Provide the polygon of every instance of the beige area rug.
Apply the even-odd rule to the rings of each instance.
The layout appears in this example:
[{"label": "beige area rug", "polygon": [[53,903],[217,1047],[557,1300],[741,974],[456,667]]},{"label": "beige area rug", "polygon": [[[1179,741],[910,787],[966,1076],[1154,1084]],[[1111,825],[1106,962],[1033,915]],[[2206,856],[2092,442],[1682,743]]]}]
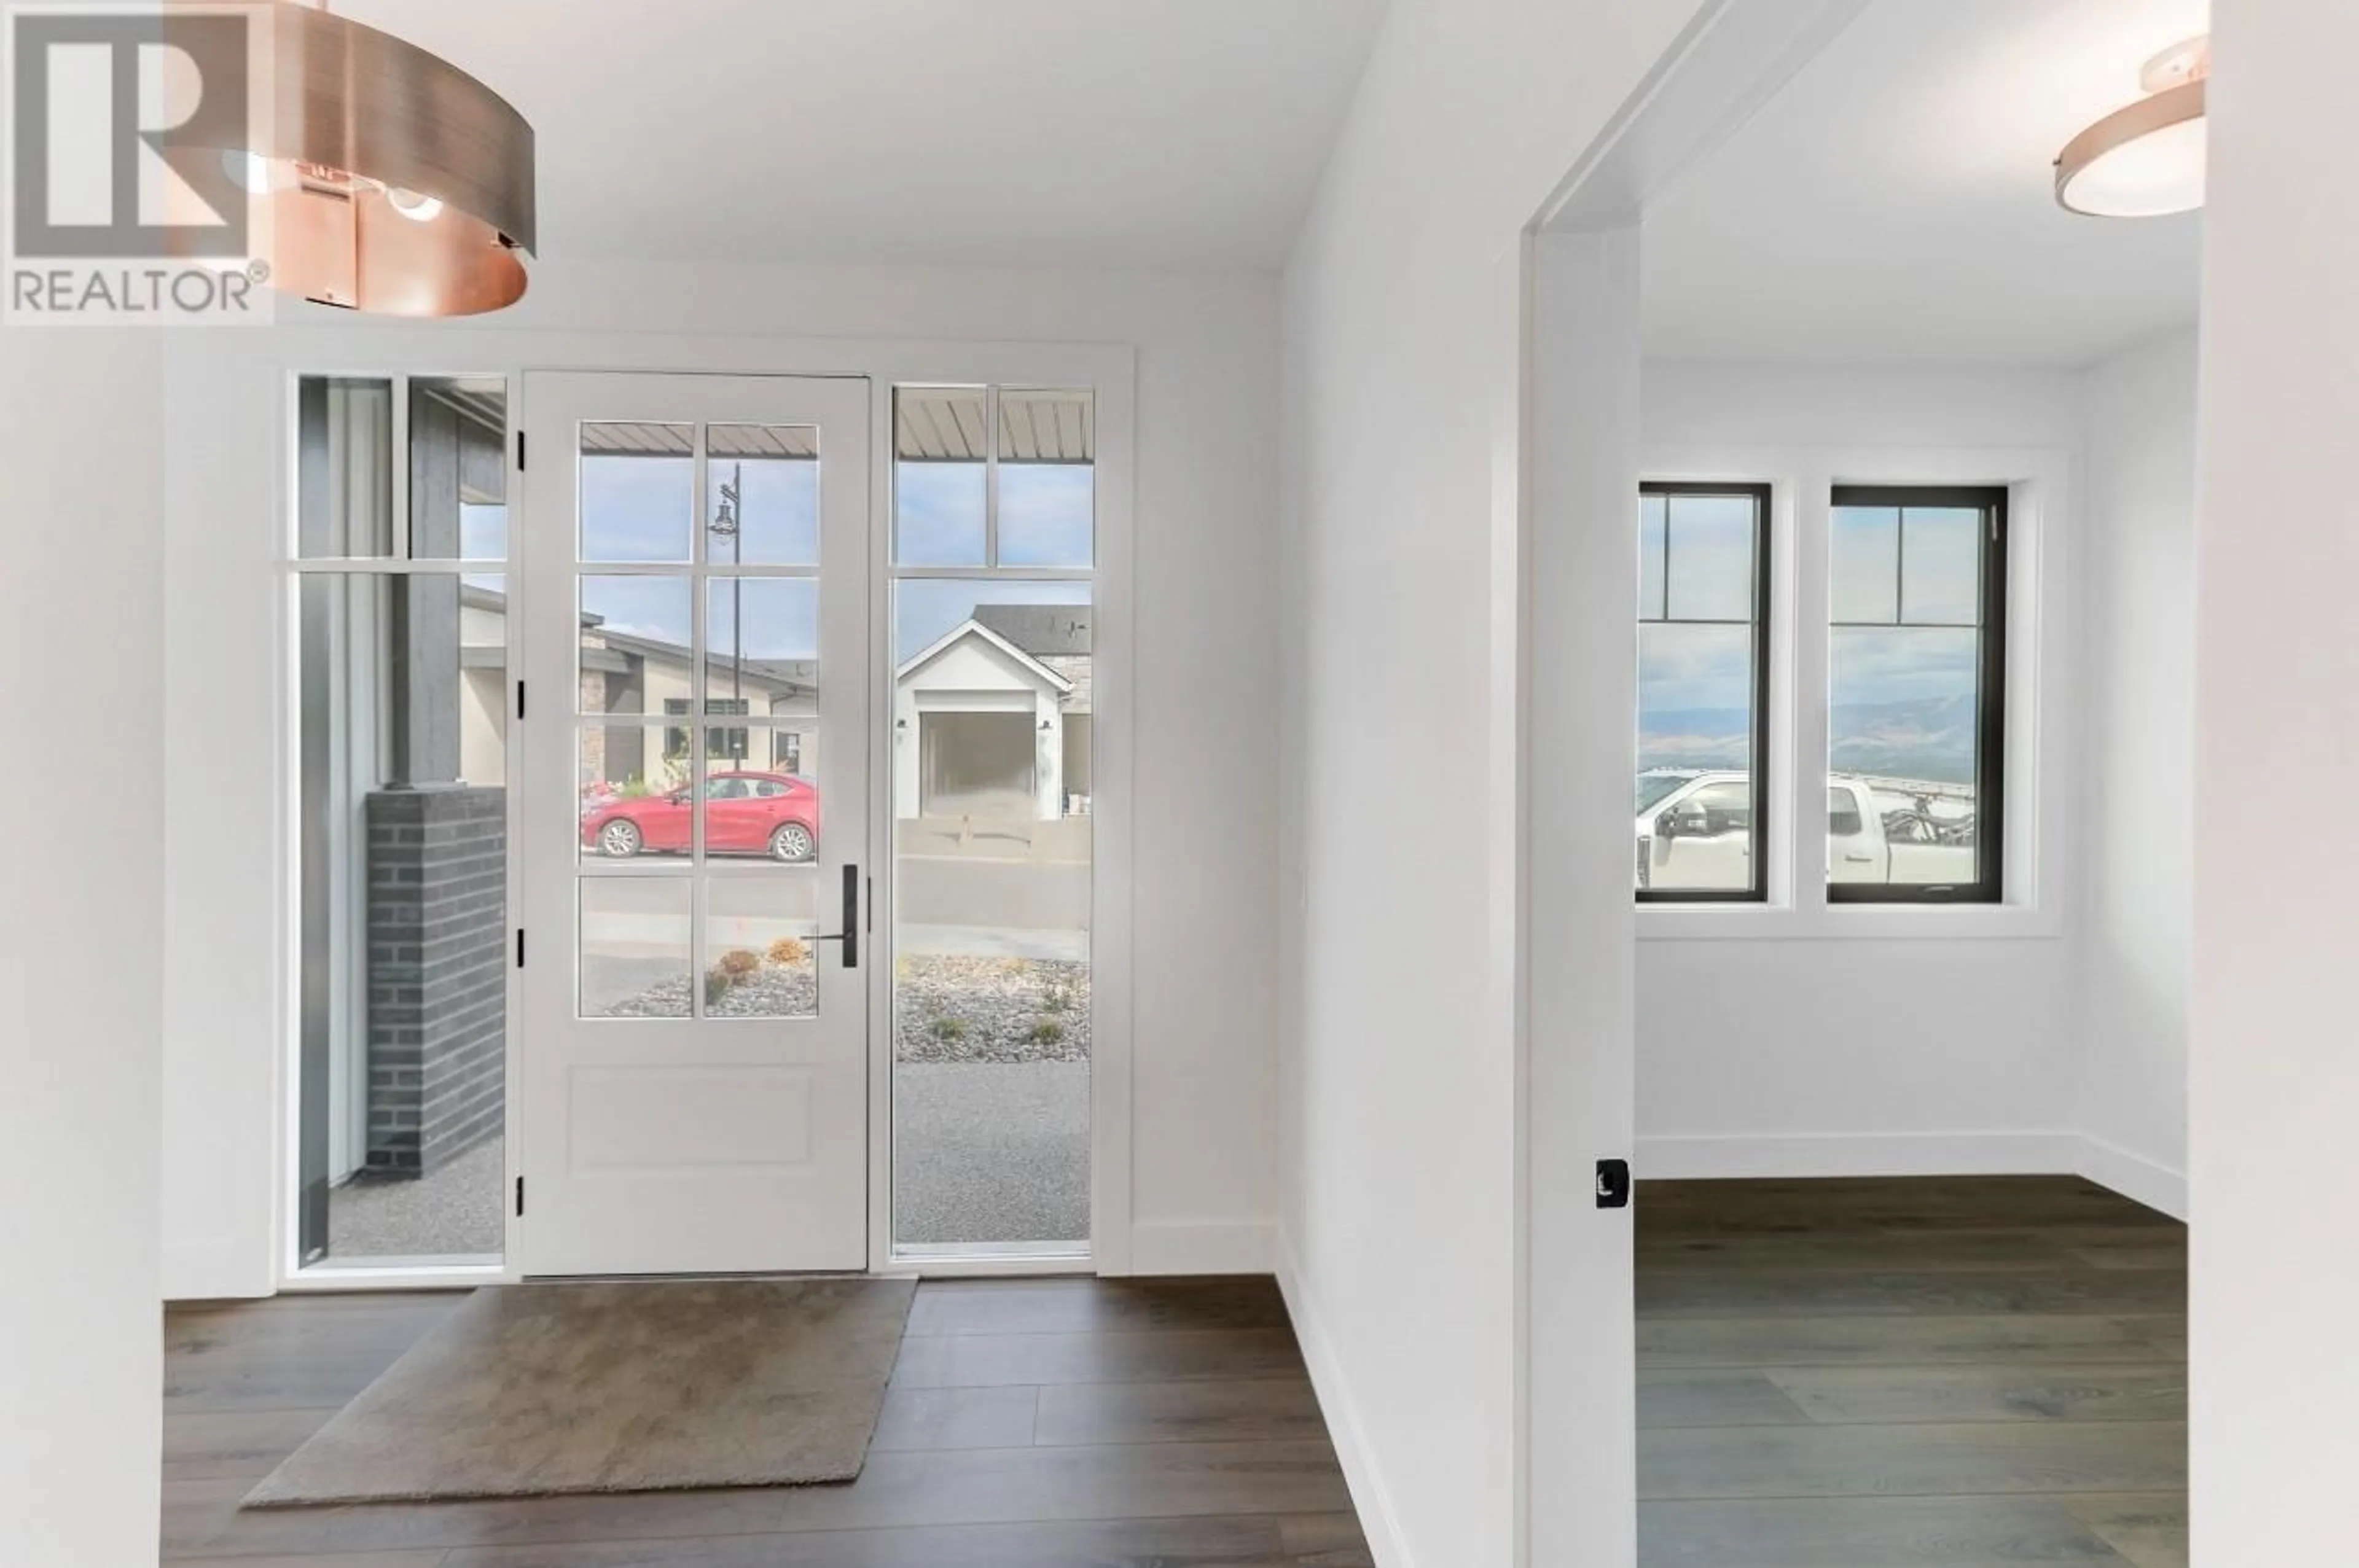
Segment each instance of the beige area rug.
[{"label": "beige area rug", "polygon": [[851,1480],[861,1473],[915,1292],[912,1281],[828,1280],[524,1284],[480,1289],[255,1487],[245,1505],[266,1507],[806,1484]]}]

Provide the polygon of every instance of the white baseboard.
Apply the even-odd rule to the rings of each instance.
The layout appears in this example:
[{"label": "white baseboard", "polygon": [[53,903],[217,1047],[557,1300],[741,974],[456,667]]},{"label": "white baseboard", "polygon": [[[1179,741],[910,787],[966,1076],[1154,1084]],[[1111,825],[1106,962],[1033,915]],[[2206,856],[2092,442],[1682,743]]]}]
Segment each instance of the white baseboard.
[{"label": "white baseboard", "polygon": [[1264,1222],[1220,1222],[1212,1223],[1140,1223],[1132,1230],[1130,1272],[1139,1275],[1202,1275],[1269,1274],[1275,1271],[1274,1227]]},{"label": "white baseboard", "polygon": [[1381,1474],[1316,1303],[1303,1281],[1290,1241],[1280,1230],[1274,1237],[1277,1277],[1324,1419],[1376,1568],[1414,1568],[1400,1534],[1388,1487]]},{"label": "white baseboard", "polygon": [[1874,1176],[2080,1173],[2082,1139],[2066,1131],[2022,1132],[1709,1137],[1642,1137],[1636,1140],[1636,1175],[1641,1180]]},{"label": "white baseboard", "polygon": [[160,1257],[160,1296],[166,1302],[257,1299],[272,1295],[275,1285],[266,1269],[252,1267],[255,1260],[226,1241],[165,1246]]},{"label": "white baseboard", "polygon": [[2090,1181],[2179,1220],[2185,1221],[2189,1215],[2189,1182],[2185,1173],[2168,1167],[2103,1139],[2085,1134],[2081,1137],[2081,1156],[2076,1172]]}]

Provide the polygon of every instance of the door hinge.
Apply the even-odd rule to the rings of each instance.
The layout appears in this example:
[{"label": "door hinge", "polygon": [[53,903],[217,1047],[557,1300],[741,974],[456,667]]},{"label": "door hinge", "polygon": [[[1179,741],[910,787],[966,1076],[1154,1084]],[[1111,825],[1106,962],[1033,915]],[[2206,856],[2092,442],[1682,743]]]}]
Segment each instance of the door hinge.
[{"label": "door hinge", "polygon": [[515,1210],[517,1217],[521,1217],[525,1212],[525,1178],[520,1175],[516,1178]]},{"label": "door hinge", "polygon": [[524,470],[527,465],[527,436],[525,430],[519,429],[516,432],[516,465],[519,471]]},{"label": "door hinge", "polygon": [[526,961],[526,935],[523,928],[517,928],[516,932],[516,962],[518,968],[524,968]]}]

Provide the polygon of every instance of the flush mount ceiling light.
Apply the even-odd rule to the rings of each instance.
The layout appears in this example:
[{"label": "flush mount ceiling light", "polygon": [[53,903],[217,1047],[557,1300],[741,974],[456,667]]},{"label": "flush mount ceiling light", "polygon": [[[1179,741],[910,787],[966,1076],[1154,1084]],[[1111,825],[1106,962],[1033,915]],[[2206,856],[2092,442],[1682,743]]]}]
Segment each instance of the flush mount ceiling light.
[{"label": "flush mount ceiling light", "polygon": [[2059,204],[2075,213],[2104,217],[2156,216],[2195,210],[2204,203],[2207,144],[2205,112],[2211,47],[2207,37],[2190,39],[2155,57],[2143,67],[2140,81],[2147,96],[2097,121],[2069,143],[2056,160],[2055,189]]},{"label": "flush mount ceiling light", "polygon": [[256,146],[220,150],[229,178],[269,204],[266,261],[273,287],[323,303],[367,312],[412,317],[458,317],[499,309],[521,298],[528,284],[524,261],[536,243],[535,140],[530,124],[492,89],[439,57],[392,36],[310,5],[270,0],[255,13],[269,31],[267,107],[250,135]]}]

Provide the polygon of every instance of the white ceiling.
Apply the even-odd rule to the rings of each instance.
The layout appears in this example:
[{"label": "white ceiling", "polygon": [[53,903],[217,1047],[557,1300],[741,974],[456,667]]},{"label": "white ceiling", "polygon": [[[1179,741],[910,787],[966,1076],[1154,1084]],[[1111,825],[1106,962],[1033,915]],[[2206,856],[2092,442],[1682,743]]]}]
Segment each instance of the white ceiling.
[{"label": "white ceiling", "polygon": [[1643,243],[1647,351],[1663,358],[1883,362],[1907,361],[2082,365],[2195,317],[2199,293],[2200,215],[2141,221],[2097,221],[2064,213],[2052,200],[2052,157],[2087,123],[2138,96],[2137,69],[2152,53],[2207,28],[2208,0],[1871,0],[1858,18],[1751,121],[1681,180],[1648,216]]},{"label": "white ceiling", "polygon": [[1163,267],[1275,267],[1283,263],[1357,83],[1385,0],[337,0],[335,10],[440,52],[507,97],[537,128],[542,258],[886,262]]}]

